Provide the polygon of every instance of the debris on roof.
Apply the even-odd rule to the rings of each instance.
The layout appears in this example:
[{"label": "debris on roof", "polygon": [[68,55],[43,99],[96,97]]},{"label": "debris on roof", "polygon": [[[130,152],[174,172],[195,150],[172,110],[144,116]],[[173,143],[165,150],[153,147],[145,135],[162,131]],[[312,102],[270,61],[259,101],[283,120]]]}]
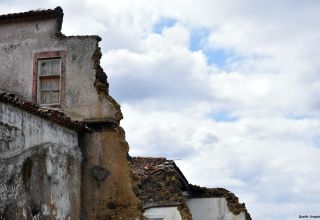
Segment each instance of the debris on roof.
[{"label": "debris on roof", "polygon": [[195,185],[189,184],[190,189],[194,198],[213,198],[215,197],[220,198],[222,197],[226,199],[228,207],[231,212],[236,215],[240,214],[243,210],[246,216],[246,220],[251,220],[250,214],[248,213],[244,203],[240,203],[238,197],[233,193],[223,188],[210,188],[202,187]]},{"label": "debris on roof", "polygon": [[182,192],[183,192],[185,188],[185,184],[183,179],[177,171],[174,161],[170,160],[166,160],[166,158],[140,157],[132,157],[131,160],[134,170],[138,176],[139,181],[138,188],[136,194],[140,197],[143,202],[145,208],[160,206],[176,206],[184,203],[185,199]]},{"label": "debris on roof", "polygon": [[[145,208],[161,206],[175,206],[184,204],[187,198],[225,198],[227,202],[228,207],[233,214],[237,215],[243,211],[246,216],[246,220],[251,220],[250,214],[248,213],[244,203],[240,203],[238,198],[234,194],[227,190],[222,188],[209,188],[193,185],[189,183],[173,160],[168,160],[163,157],[155,158],[157,157],[132,157],[131,160],[134,170],[138,176],[139,182],[139,188],[137,194],[142,200]],[[184,193],[187,191],[187,195]]]}]

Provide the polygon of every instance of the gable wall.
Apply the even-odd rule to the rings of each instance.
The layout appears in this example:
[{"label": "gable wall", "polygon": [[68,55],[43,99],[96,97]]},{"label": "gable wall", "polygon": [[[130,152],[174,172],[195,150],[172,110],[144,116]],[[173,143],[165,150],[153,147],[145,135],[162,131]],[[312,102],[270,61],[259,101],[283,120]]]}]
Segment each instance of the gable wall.
[{"label": "gable wall", "polygon": [[64,101],[61,106],[62,110],[75,120],[103,118],[115,119],[118,110],[116,106],[107,99],[104,94],[98,94],[94,85],[96,78],[96,64],[95,62],[97,50],[100,52],[98,46],[99,38],[92,36],[66,37],[60,34],[56,35],[56,19],[22,22],[6,24],[0,24],[0,91],[13,93],[26,100],[32,101],[33,72],[33,68],[38,68],[33,66],[34,58],[34,53],[54,51],[66,51],[66,69],[63,99]]}]

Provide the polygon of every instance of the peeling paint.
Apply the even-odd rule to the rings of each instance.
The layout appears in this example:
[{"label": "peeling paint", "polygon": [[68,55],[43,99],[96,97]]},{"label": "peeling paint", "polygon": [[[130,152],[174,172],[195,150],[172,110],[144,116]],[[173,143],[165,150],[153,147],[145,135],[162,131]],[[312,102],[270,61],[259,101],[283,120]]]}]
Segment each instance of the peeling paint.
[{"label": "peeling paint", "polygon": [[[65,219],[69,216],[75,217],[79,211],[72,208],[81,206],[75,204],[80,203],[80,171],[81,153],[78,147],[78,141],[76,132],[57,125],[52,126],[52,123],[14,107],[0,102],[0,108],[3,112],[0,125],[2,138],[6,135],[7,137],[13,134],[17,135],[11,141],[10,149],[2,154],[0,158],[0,219],[5,219],[10,216],[14,219],[20,219],[20,217],[26,219],[38,219],[42,216],[49,216],[53,215],[53,206],[56,210],[55,219]],[[72,164],[73,175],[68,175],[68,160],[73,160]],[[70,198],[70,193],[77,191],[79,197]],[[23,136],[23,142],[19,141],[19,136]],[[57,140],[55,134],[60,136]],[[34,132],[29,132],[31,128]]]},{"label": "peeling paint", "polygon": [[[59,7],[54,10],[34,11],[18,14],[0,16],[0,54],[0,64],[0,91],[13,93],[22,100],[36,103],[37,76],[33,77],[32,69],[37,68],[37,54],[52,53],[59,51],[65,53],[65,71],[61,95],[60,111],[73,120],[85,121],[96,120],[102,122],[105,118],[109,123],[99,123],[99,129],[83,130],[77,132],[73,126],[64,126],[46,114],[42,118],[37,116],[25,109],[14,107],[14,103],[5,103],[0,101],[0,172],[2,179],[0,179],[0,219],[5,218],[10,214],[10,219],[84,219],[88,220],[99,219],[140,219],[142,214],[141,202],[133,192],[131,167],[128,161],[128,153],[129,147],[126,141],[123,129],[119,126],[122,115],[120,106],[108,93],[109,86],[106,74],[100,65],[101,51],[99,46],[100,36],[65,36],[61,32],[63,13]],[[92,171],[91,167],[100,167]]]}]

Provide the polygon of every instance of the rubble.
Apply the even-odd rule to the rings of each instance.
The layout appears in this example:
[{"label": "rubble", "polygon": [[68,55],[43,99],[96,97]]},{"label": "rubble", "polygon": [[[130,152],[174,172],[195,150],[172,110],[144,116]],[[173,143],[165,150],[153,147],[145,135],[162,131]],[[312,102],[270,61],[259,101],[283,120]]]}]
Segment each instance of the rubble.
[{"label": "rubble", "polygon": [[192,219],[192,215],[186,203],[187,200],[191,198],[225,198],[229,209],[234,215],[238,215],[244,211],[246,220],[251,220],[250,214],[248,213],[244,203],[239,203],[239,199],[234,194],[223,188],[210,188],[202,187],[190,184],[184,176],[173,160],[168,160],[162,157],[157,158],[151,157],[132,157],[131,161],[138,179],[138,186],[135,192],[142,199],[144,209],[155,207],[177,206],[183,219]]}]

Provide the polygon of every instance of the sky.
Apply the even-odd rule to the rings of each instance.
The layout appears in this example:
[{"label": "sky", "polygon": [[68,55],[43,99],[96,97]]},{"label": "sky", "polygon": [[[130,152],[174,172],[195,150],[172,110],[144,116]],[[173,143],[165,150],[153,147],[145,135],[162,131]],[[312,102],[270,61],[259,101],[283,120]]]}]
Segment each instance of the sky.
[{"label": "sky", "polygon": [[102,37],[101,46],[103,53],[101,62],[110,82],[110,93],[121,105],[124,118],[121,123],[126,132],[126,138],[130,146],[130,154],[136,156],[159,156],[174,159],[189,181],[193,184],[210,187],[223,187],[235,193],[246,206],[254,220],[290,220],[299,219],[299,215],[320,215],[320,177],[319,172],[320,148],[320,101],[319,97],[320,83],[320,64],[319,60],[320,30],[320,0],[259,0],[227,0],[223,1],[213,0],[119,0],[115,1],[101,0],[31,0],[27,1],[11,0],[0,0],[0,14],[37,9],[43,9],[61,6],[65,14],[62,32],[67,35],[82,35],[95,34]]}]

